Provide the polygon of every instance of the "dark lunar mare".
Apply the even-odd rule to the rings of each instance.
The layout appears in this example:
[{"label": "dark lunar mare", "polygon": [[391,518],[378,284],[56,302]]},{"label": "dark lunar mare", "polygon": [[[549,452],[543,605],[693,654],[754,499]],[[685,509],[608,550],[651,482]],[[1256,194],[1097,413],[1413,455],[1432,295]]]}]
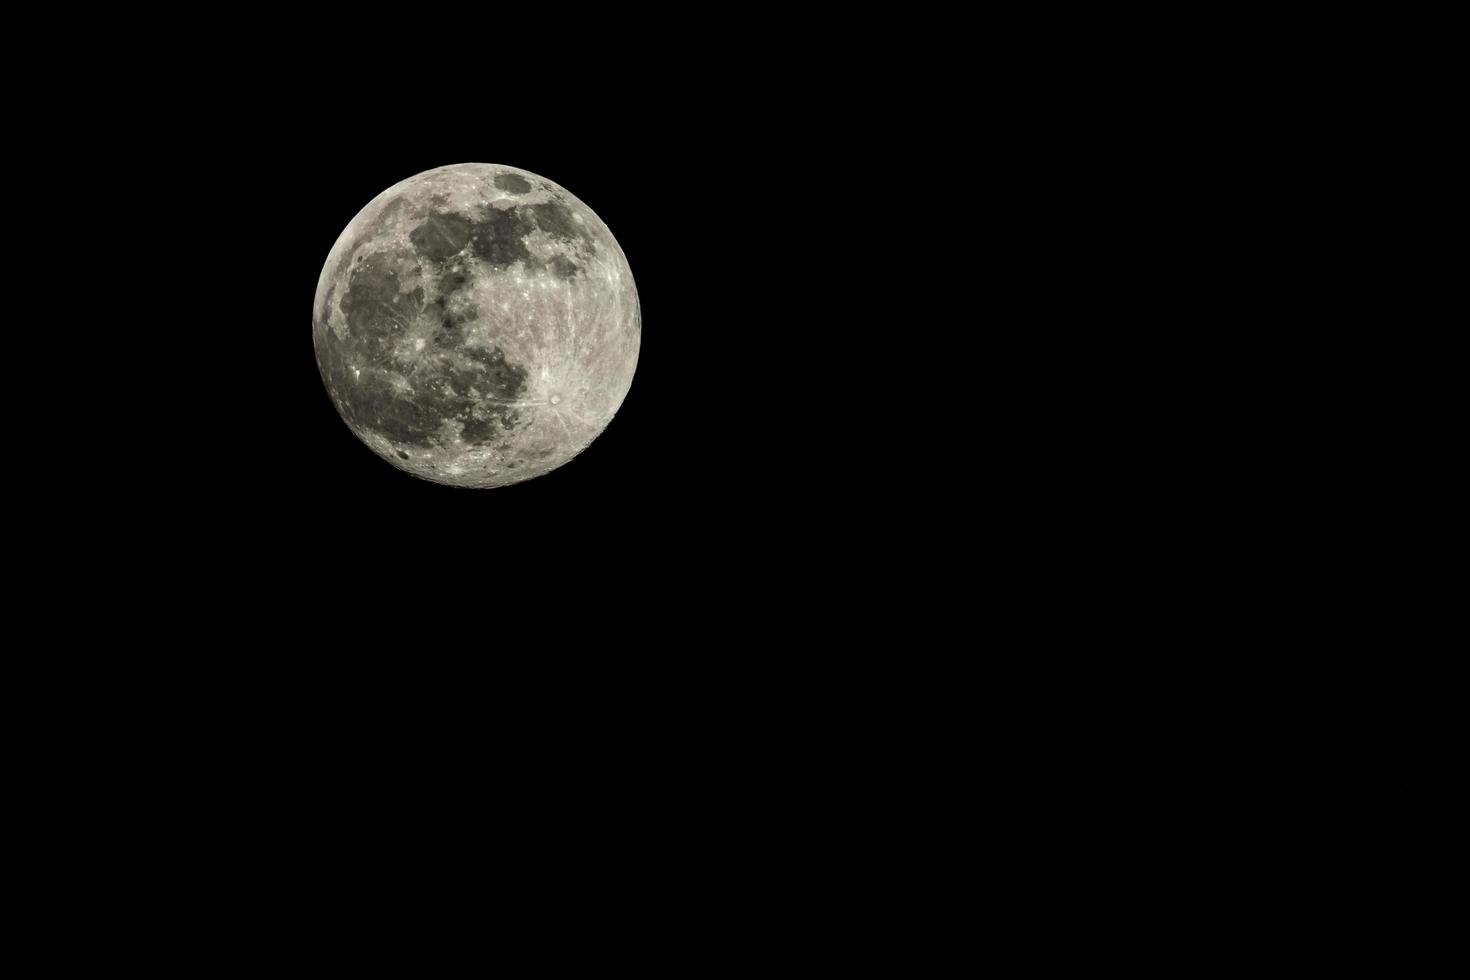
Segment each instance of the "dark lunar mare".
[{"label": "dark lunar mare", "polygon": [[536,229],[526,209],[519,207],[496,208],[487,206],[481,210],[479,220],[474,224],[470,233],[470,244],[473,255],[497,269],[504,269],[518,261],[525,263],[529,269],[537,262],[527,247],[525,238]]},{"label": "dark lunar mare", "polygon": [[460,213],[441,209],[429,211],[409,234],[416,253],[429,263],[437,265],[455,258],[468,246],[471,255],[496,270],[504,270],[519,262],[530,273],[549,271],[558,278],[572,279],[580,270],[576,262],[564,255],[553,256],[549,261],[537,257],[528,246],[527,238],[537,230],[562,242],[595,244],[590,231],[574,220],[569,210],[560,202],[549,201],[536,204],[503,207],[483,206],[473,220]]},{"label": "dark lunar mare", "polygon": [[452,212],[434,212],[410,233],[410,239],[419,253],[431,261],[441,261],[459,253],[469,240],[471,224],[460,215]]},{"label": "dark lunar mare", "polygon": [[532,189],[532,184],[517,174],[506,173],[495,176],[494,181],[495,186],[502,190],[519,195],[529,193]]},{"label": "dark lunar mare", "polygon": [[570,241],[582,241],[591,243],[591,236],[588,229],[574,220],[571,212],[560,203],[554,200],[528,206],[534,217],[537,226],[544,232],[553,237]]},{"label": "dark lunar mare", "polygon": [[[506,362],[501,351],[465,347],[460,328],[473,312],[456,317],[448,313],[444,293],[426,302],[422,286],[404,292],[403,280],[424,272],[420,253],[388,250],[356,257],[340,307],[348,327],[345,340],[323,325],[318,348],[322,369],[345,417],[354,428],[378,433],[400,444],[428,447],[441,443],[444,421],[458,421],[465,442],[480,444],[513,427],[519,417],[511,403],[525,393],[527,370]],[[440,319],[433,353],[419,362],[408,379],[414,390],[411,396],[402,395],[394,384],[405,378],[392,356],[394,345],[420,314]],[[439,254],[455,239],[457,225],[440,221],[424,238],[428,252]],[[443,280],[452,293],[473,281],[464,269],[450,269]]]}]

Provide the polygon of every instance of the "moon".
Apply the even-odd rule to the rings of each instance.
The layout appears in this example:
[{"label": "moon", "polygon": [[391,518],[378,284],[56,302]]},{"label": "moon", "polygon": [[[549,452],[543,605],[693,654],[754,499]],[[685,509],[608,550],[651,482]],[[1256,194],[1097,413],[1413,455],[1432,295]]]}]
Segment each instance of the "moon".
[{"label": "moon", "polygon": [[465,487],[499,487],[528,480],[559,468],[588,447],[607,426],[628,393],[637,364],[641,335],[640,307],[631,269],[612,233],[589,207],[545,177],[507,166],[466,162],[416,174],[382,192],[359,212],[338,238],[319,277],[314,306],[313,338],[317,363],[333,403],[352,432],[369,448],[400,470],[436,483]]}]

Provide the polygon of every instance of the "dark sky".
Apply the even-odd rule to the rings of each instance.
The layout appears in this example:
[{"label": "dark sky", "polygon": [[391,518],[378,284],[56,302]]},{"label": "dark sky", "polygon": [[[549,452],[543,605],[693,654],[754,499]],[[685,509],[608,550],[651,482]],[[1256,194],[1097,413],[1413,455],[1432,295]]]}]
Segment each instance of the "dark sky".
[{"label": "dark sky", "polygon": [[[11,506],[9,533],[40,539],[13,561],[25,661],[58,681],[8,687],[17,702],[43,703],[39,741],[75,736],[120,788],[79,813],[114,812],[136,798],[140,761],[179,759],[160,780],[190,793],[213,775],[222,811],[239,808],[237,771],[255,772],[269,801],[286,784],[343,804],[323,839],[371,809],[333,783],[343,772],[380,799],[420,777],[472,790],[514,764],[541,781],[595,787],[564,819],[631,800],[646,832],[734,816],[700,845],[746,842],[752,826],[862,874],[868,844],[893,844],[908,863],[949,872],[955,852],[994,852],[1026,862],[1079,840],[1094,854],[1129,857],[1118,835],[1183,828],[1192,848],[1214,846],[1192,829],[1232,815],[1272,838],[1312,842],[1350,824],[1356,843],[1405,868],[1436,861],[1427,844],[1450,769],[1431,761],[1448,738],[1426,692],[1452,691],[1434,612],[1455,608],[1454,580],[1428,562],[1373,552],[1424,539],[1446,550],[1445,528],[1412,526],[1420,501],[1400,508],[1351,496],[1387,470],[1352,424],[1351,401],[1308,396],[1321,350],[1341,343],[1337,319],[1319,318],[1331,341],[1297,363],[1284,341],[1319,298],[1282,309],[1247,290],[1259,247],[1295,240],[1249,213],[1248,247],[1228,251],[1226,215],[1273,179],[1282,148],[1217,128],[1190,93],[1157,109],[1177,67],[1130,62],[1137,85],[1111,88],[1127,44],[1096,43],[1093,26],[1049,10],[1019,34],[961,11],[659,10],[644,18],[542,8],[362,10],[318,30],[249,12],[115,15],[60,31],[43,73],[16,84],[8,118],[14,196],[42,213],[11,222],[25,247],[11,281],[48,308],[36,355],[12,354],[12,373],[39,382],[10,417],[17,478],[55,506]],[[633,389],[609,429],[574,462],[528,484],[458,491],[409,477],[373,456],[334,413],[317,371],[310,335],[313,293],[329,249],[351,217],[385,187],[437,165],[469,161],[509,164],[556,180],[597,212],[620,242],[638,283],[644,333]],[[1309,418],[1266,402],[1267,378],[1287,377],[1313,407]],[[948,819],[963,825],[954,849],[913,861]],[[1353,443],[1354,467],[1331,470],[1324,457],[1333,437]],[[1224,144],[1249,164],[1195,178]],[[854,815],[907,814],[844,840]],[[1243,68],[1228,50],[1217,74],[1232,91]],[[1366,392],[1381,372],[1343,374]],[[1301,723],[1278,737],[1271,710]]]}]

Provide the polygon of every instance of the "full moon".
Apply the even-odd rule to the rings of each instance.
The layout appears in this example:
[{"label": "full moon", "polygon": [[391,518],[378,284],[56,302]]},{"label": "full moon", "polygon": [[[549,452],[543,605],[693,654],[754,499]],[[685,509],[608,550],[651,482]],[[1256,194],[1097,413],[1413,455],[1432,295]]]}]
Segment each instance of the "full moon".
[{"label": "full moon", "polygon": [[607,427],[631,386],[642,332],[638,296],[626,258],[609,230],[591,209],[553,181],[513,167],[472,163],[441,167],[406,179],[380,194],[358,213],[338,238],[321,273],[315,297],[313,337],[318,366],[332,401],[352,432],[368,447],[397,468],[432,482],[465,487],[497,487],[528,480],[560,467],[586,448]]}]

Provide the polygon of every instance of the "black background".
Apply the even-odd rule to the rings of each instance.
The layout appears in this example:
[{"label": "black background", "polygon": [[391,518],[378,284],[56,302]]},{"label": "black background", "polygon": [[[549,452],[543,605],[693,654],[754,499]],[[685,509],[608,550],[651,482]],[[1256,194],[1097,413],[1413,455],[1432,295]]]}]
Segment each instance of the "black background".
[{"label": "black background", "polygon": [[[46,527],[48,560],[25,571],[70,597],[46,635],[67,641],[92,627],[91,659],[40,658],[65,676],[55,698],[147,748],[88,742],[82,754],[121,776],[114,800],[137,790],[136,760],[179,758],[195,785],[215,774],[220,809],[237,807],[236,772],[344,808],[420,779],[414,799],[480,791],[486,769],[587,789],[583,813],[674,798],[649,826],[739,824],[826,843],[852,868],[836,828],[856,815],[912,805],[923,830],[957,808],[933,801],[977,790],[1020,825],[1045,809],[1062,841],[1119,798],[1127,810],[1150,793],[1125,787],[1120,768],[1173,795],[1178,773],[1236,772],[1243,719],[1228,688],[1286,690],[1286,714],[1308,714],[1322,692],[1281,677],[1278,632],[1251,623],[1252,598],[1235,584],[1278,560],[1210,540],[1218,510],[1198,508],[1172,462],[1179,439],[1143,440],[1163,478],[1141,478],[1126,427],[1096,422],[1121,394],[1098,354],[1132,338],[1145,372],[1160,348],[1117,327],[1157,285],[1151,268],[1097,276],[1096,256],[1116,253],[1134,219],[1100,158],[1149,174],[1167,157],[1134,153],[1106,98],[1083,135],[1065,122],[1094,85],[1086,70],[1057,83],[1052,105],[1026,104],[1057,73],[1041,59],[987,69],[986,52],[1012,40],[885,12],[859,37],[838,22],[798,31],[785,19],[659,20],[631,43],[614,33],[571,44],[568,24],[497,31],[454,13],[452,30],[418,31],[364,15],[360,37],[338,29],[299,45],[281,25],[220,24],[186,44],[122,45],[81,101],[46,118],[63,135],[31,146],[81,163],[67,186],[43,189],[81,204],[88,263],[61,262],[60,300],[95,298],[94,275],[118,276],[85,340],[40,362],[49,393],[85,403],[78,425],[118,440],[116,460],[71,452],[65,482],[85,491]],[[634,387],[610,428],[580,457],[547,477],[490,492],[444,488],[399,473],[360,444],[333,411],[312,357],[310,308],[323,261],[343,226],[381,189],[428,168],[466,160],[512,164],[556,180],[602,216],[626,252],[640,291],[644,338]],[[1384,719],[1375,755],[1335,751],[1344,724],[1314,731],[1322,746],[1293,764],[1307,774],[1334,750],[1363,808],[1414,810],[1435,773],[1394,744],[1397,718]],[[54,373],[75,358],[104,364],[120,394],[90,397]],[[1195,753],[1189,719],[1203,716],[1222,741],[1223,766]],[[1181,499],[1186,511],[1156,547],[1139,532]],[[1068,402],[1069,370],[1102,381]],[[1120,219],[1086,220],[1096,201],[1121,202]],[[1188,386],[1192,368],[1173,356],[1160,373]],[[1227,569],[1223,588],[1188,574],[1197,565]],[[1056,784],[1074,798],[1056,807],[1030,802]],[[1149,418],[1175,406],[1141,385]],[[1115,752],[1108,738],[1133,723],[1137,744]],[[1007,112],[1033,120],[1031,130],[997,130]],[[1217,724],[1207,710],[1224,682],[1227,707]],[[1240,668],[1239,648],[1264,650],[1263,664]],[[924,308],[936,295],[958,301],[941,317]],[[1176,117],[1166,112],[1145,127],[1168,135]],[[1198,653],[1224,647],[1220,670]],[[1171,307],[1166,338],[1184,334]],[[1176,206],[1194,215],[1195,187]],[[962,52],[935,46],[951,31]]]}]

